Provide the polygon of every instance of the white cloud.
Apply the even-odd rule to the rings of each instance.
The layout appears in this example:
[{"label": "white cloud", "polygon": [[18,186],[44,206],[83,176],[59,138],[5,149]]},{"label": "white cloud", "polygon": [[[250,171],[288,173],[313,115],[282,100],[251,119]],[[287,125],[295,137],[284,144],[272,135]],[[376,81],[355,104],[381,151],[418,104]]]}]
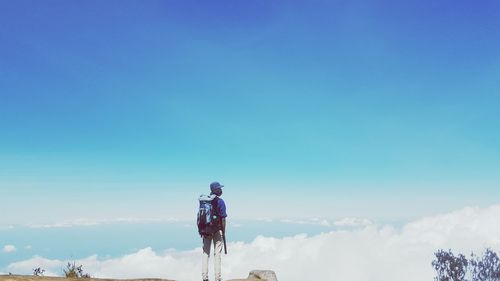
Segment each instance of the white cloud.
[{"label": "white cloud", "polygon": [[[385,225],[368,224],[361,228],[334,231],[313,236],[301,235],[279,239],[259,236],[251,243],[235,242],[228,244],[228,255],[223,257],[223,269],[224,279],[245,278],[251,269],[270,269],[275,270],[279,279],[293,281],[305,280],[394,281],[404,280],[411,281],[432,280],[434,275],[431,263],[434,257],[433,253],[439,249],[450,249],[466,254],[472,251],[480,253],[487,247],[500,251],[500,226],[497,222],[500,215],[500,205],[483,209],[475,208],[467,208],[446,214],[421,219],[407,224],[401,228]],[[181,280],[200,280],[200,249],[185,251],[167,250],[163,252],[155,252],[152,248],[148,247],[122,257],[100,259],[96,254],[75,262],[84,265],[85,271],[96,277],[111,278],[141,278],[154,277]],[[66,262],[36,256],[31,259],[10,264],[6,269],[13,272],[29,274],[33,268],[40,266],[47,270],[45,275],[59,275]]]},{"label": "white cloud", "polygon": [[0,230],[3,229],[14,229],[15,228],[14,225],[0,225]]},{"label": "white cloud", "polygon": [[18,250],[17,249],[14,245],[5,245],[3,248],[3,252],[8,253],[14,252]]},{"label": "white cloud", "polygon": [[126,217],[121,218],[105,219],[91,219],[81,218],[52,223],[40,224],[28,224],[27,226],[31,228],[60,228],[80,226],[93,226],[106,224],[119,223],[160,223],[164,222],[169,223],[177,222],[180,220],[173,218],[144,218]]},{"label": "white cloud", "polygon": [[363,218],[345,218],[335,221],[332,224],[329,220],[320,218],[311,218],[305,219],[300,220],[294,219],[281,219],[280,222],[285,223],[299,224],[312,225],[316,225],[328,227],[334,226],[337,227],[364,227],[373,224],[371,220]]},{"label": "white cloud", "polygon": [[343,219],[335,221],[333,224],[334,226],[343,227],[352,227],[367,226],[373,224],[370,220],[366,219],[358,218],[343,218]]},{"label": "white cloud", "polygon": [[329,221],[325,219],[315,218],[311,218],[309,219],[300,220],[290,219],[281,219],[280,221],[284,223],[301,224],[311,225],[330,226],[330,225]]},{"label": "white cloud", "polygon": [[44,275],[47,276],[62,276],[62,270],[65,266],[67,262],[56,259],[52,260],[38,256],[34,256],[30,259],[14,263],[9,265],[6,269],[10,272],[17,274],[26,274],[28,275],[33,273],[33,268],[37,268],[40,267],[45,270]]},{"label": "white cloud", "polygon": [[124,218],[118,218],[107,222],[117,222],[136,223],[141,223],[160,222],[178,222],[179,220],[180,219],[172,218],[138,218],[130,217],[126,217]]},{"label": "white cloud", "polygon": [[46,224],[29,224],[28,227],[33,228],[61,228],[77,226],[90,226],[97,225],[101,224],[101,222],[95,221],[88,221],[79,219],[79,220],[66,221]]}]

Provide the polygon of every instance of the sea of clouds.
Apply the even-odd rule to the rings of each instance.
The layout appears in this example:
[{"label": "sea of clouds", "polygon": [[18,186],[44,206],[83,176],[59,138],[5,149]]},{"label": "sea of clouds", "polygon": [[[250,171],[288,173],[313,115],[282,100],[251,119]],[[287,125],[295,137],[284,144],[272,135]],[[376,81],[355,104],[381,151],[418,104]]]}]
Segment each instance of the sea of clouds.
[{"label": "sea of clouds", "polygon": [[[290,281],[319,280],[367,281],[433,280],[434,271],[431,265],[436,249],[449,249],[466,254],[472,252],[481,253],[488,247],[496,251],[500,251],[500,204],[486,208],[477,208],[469,207],[448,213],[419,219],[398,227],[368,223],[361,223],[359,227],[345,230],[338,230],[311,236],[303,234],[279,239],[271,237],[258,236],[251,243],[235,242],[228,243],[229,254],[223,257],[223,271],[224,279],[245,278],[252,269],[271,269],[277,272],[278,279]],[[154,252],[150,246],[118,258],[106,259],[93,255],[75,262],[84,265],[84,270],[94,277],[119,278],[140,278],[153,277],[174,279],[181,281],[200,280],[201,248],[185,251],[166,250],[162,252]],[[68,261],[35,256],[29,259],[9,264],[5,270],[18,274],[31,274],[34,267],[40,267],[46,270],[45,275],[58,276]],[[6,248],[11,251],[14,246]]]}]

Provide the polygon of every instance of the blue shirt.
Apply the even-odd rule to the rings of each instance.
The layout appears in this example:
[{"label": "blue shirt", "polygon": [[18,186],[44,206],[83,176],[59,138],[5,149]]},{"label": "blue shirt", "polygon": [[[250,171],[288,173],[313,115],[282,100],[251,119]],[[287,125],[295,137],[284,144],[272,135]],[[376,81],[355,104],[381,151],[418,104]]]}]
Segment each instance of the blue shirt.
[{"label": "blue shirt", "polygon": [[227,217],[226,208],[226,206],[224,200],[218,197],[214,200],[217,200],[216,205],[216,211],[218,215],[218,216],[223,218]]}]

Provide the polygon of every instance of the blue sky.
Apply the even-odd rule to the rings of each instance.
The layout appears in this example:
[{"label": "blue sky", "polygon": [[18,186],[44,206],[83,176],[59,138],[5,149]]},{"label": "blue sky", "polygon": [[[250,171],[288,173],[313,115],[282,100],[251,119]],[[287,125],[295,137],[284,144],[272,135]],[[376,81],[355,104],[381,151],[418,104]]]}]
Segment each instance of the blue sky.
[{"label": "blue sky", "polygon": [[0,179],[2,224],[20,224],[78,218],[157,217],[192,218],[196,207],[196,197],[207,190],[210,182],[216,179],[225,184],[229,213],[233,218],[291,217],[368,217],[372,219],[405,219],[471,205],[486,206],[497,202],[500,179],[499,87],[500,83],[500,4],[496,1],[437,1],[425,3],[416,1],[80,1],[0,1]]}]

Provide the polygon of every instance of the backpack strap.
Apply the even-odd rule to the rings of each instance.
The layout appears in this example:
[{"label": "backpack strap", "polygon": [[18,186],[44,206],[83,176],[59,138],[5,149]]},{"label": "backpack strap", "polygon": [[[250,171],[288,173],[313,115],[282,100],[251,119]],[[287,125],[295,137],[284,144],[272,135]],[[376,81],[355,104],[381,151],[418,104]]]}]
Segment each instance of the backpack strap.
[{"label": "backpack strap", "polygon": [[219,197],[215,197],[212,201],[212,202],[214,213],[217,217],[218,219],[220,216],[218,207]]}]

